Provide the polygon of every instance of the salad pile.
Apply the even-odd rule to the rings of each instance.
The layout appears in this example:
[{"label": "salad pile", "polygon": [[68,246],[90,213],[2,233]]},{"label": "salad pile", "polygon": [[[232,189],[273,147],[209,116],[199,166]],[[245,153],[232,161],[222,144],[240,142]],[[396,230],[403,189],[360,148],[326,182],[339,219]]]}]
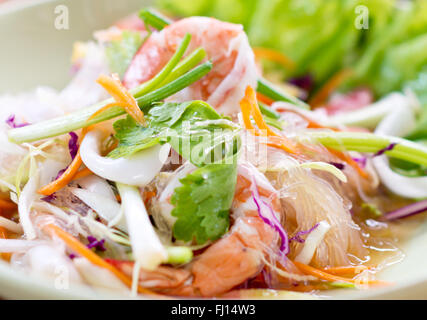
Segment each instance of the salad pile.
[{"label": "salad pile", "polygon": [[[43,86],[23,95],[0,97],[0,188],[0,257],[12,267],[33,275],[44,275],[47,283],[54,283],[58,268],[67,271],[70,286],[84,285],[121,294],[184,297],[252,298],[260,296],[303,297],[334,288],[363,289],[393,285],[376,278],[379,271],[404,259],[398,241],[403,239],[398,229],[408,216],[420,219],[427,208],[427,151],[424,119],[426,56],[416,48],[425,46],[426,21],[422,14],[427,8],[422,1],[414,1],[408,9],[396,8],[388,1],[374,0],[366,4],[374,15],[373,32],[355,30],[348,17],[362,1],[334,1],[301,10],[312,1],[287,2],[235,1],[238,12],[222,10],[223,2],[202,1],[187,7],[185,1],[159,1],[173,10],[174,15],[212,15],[244,25],[198,16],[174,20],[147,8],[117,22],[114,26],[94,33],[95,41],[75,43],[72,56],[74,80],[61,92]],[[337,12],[346,12],[326,28],[318,26]]]}]

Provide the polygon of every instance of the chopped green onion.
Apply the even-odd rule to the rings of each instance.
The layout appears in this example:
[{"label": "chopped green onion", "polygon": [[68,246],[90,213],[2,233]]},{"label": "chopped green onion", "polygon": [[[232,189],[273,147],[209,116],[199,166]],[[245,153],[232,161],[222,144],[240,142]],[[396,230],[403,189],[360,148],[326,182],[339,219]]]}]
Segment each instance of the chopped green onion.
[{"label": "chopped green onion", "polygon": [[370,133],[358,132],[340,132],[318,131],[313,131],[306,134],[308,137],[315,140],[328,147],[339,150],[357,151],[360,152],[375,153],[387,147],[392,143],[397,143],[393,149],[385,152],[385,154],[391,157],[407,161],[426,166],[427,164],[427,147],[417,143],[401,138],[386,136],[381,136]]},{"label": "chopped green onion", "polygon": [[280,119],[280,114],[268,106],[260,102],[258,102],[258,104],[260,108],[261,113],[266,116],[276,120]]},{"label": "chopped green onion", "polygon": [[[113,99],[108,99],[93,106],[80,110],[68,115],[41,122],[31,125],[14,129],[8,131],[8,136],[10,141],[19,144],[25,142],[30,142],[52,137],[67,133],[91,125],[120,116],[126,112],[120,107],[113,107],[105,111],[101,114],[87,122],[87,119],[98,110],[107,104],[114,102]],[[185,88],[198,80],[208,73],[212,68],[212,63],[208,61],[201,65],[193,69],[177,79],[158,89],[147,94],[137,98],[138,105],[144,110],[154,102],[159,101],[168,97]]]},{"label": "chopped green onion", "polygon": [[143,20],[145,24],[151,26],[155,29],[157,30],[161,30],[168,25],[172,23],[172,21],[151,9],[144,9],[139,12],[139,17]]},{"label": "chopped green onion", "polygon": [[187,72],[193,68],[203,60],[206,56],[207,55],[205,49],[201,48],[197,48],[199,49],[194,50],[191,54],[184,58],[172,71],[167,77],[159,86],[161,86],[170,82],[176,79]]},{"label": "chopped green onion", "polygon": [[275,101],[281,101],[288,102],[301,108],[306,109],[310,109],[309,105],[297,98],[291,95],[284,92],[282,92],[278,90],[270,83],[266,80],[262,78],[258,80],[258,85],[257,90],[258,92]]},{"label": "chopped green onion", "polygon": [[191,249],[187,247],[181,247],[169,246],[171,247],[166,247],[166,249],[168,256],[167,263],[172,264],[185,264],[191,261],[193,257],[193,253]]},{"label": "chopped green onion", "polygon": [[164,68],[153,78],[140,86],[136,89],[130,91],[136,99],[137,98],[147,93],[155,88],[164,81],[178,64],[185,52],[190,42],[191,38],[191,34],[187,33],[184,37],[180,44],[180,45],[172,57],[168,62]]}]

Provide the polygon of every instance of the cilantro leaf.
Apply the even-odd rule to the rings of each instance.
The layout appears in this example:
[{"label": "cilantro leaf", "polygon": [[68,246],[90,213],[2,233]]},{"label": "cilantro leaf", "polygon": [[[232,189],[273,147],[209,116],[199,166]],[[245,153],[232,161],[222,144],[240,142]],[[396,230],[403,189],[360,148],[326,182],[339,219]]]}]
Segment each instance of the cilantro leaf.
[{"label": "cilantro leaf", "polygon": [[121,78],[126,71],[139,47],[142,45],[143,41],[139,32],[126,30],[122,32],[121,39],[117,40],[113,40],[106,48],[106,55],[110,70],[113,73],[118,73]]},{"label": "cilantro leaf", "polygon": [[233,199],[237,176],[237,162],[236,160],[231,164],[210,164],[196,170],[179,181],[183,184],[176,188],[170,202],[176,207],[172,210],[172,216],[178,218],[174,225],[173,230],[174,237],[179,240],[188,241],[195,240],[198,244],[202,244],[209,240],[213,241],[221,237],[229,229],[229,211]]},{"label": "cilantro leaf", "polygon": [[119,146],[108,155],[114,158],[129,156],[139,151],[159,143],[169,143],[183,157],[198,166],[230,158],[237,152],[240,141],[237,136],[237,126],[232,122],[223,118],[210,106],[206,103],[201,101],[192,101],[183,103],[163,103],[155,105],[151,108],[146,116],[148,127],[142,127],[129,117],[116,121],[114,125]]}]

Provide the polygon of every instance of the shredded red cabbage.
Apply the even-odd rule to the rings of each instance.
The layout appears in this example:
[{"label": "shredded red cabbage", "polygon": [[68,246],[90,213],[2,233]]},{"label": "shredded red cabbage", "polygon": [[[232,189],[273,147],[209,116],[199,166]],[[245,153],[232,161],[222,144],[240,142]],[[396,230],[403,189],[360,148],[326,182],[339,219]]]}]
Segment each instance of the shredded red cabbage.
[{"label": "shredded red cabbage", "polygon": [[95,237],[91,236],[88,236],[87,239],[89,242],[89,244],[87,244],[87,248],[92,249],[90,248],[94,248],[97,250],[102,251],[106,251],[106,248],[104,247],[105,239],[100,240],[98,241]]},{"label": "shredded red cabbage", "polygon": [[361,166],[361,168],[365,168],[367,163],[367,158],[365,157],[361,157],[359,158],[352,158],[353,160]]},{"label": "shredded red cabbage", "polygon": [[77,154],[79,148],[78,139],[78,135],[74,132],[69,132],[70,138],[68,145],[71,158],[74,159]]},{"label": "shredded red cabbage", "polygon": [[22,123],[20,124],[16,123],[15,115],[13,114],[12,114],[5,120],[6,124],[10,126],[12,128],[18,128],[23,127],[29,125],[29,123]]},{"label": "shredded red cabbage", "polygon": [[72,252],[69,256],[70,259],[72,260],[76,258],[77,256],[73,253]]},{"label": "shredded red cabbage", "polygon": [[373,155],[373,157],[375,157],[383,155],[385,152],[390,151],[398,144],[396,143],[391,143],[391,144],[387,146],[387,147],[380,150]]},{"label": "shredded red cabbage", "polygon": [[330,162],[328,163],[334,166],[340,170],[344,170],[345,166],[344,164],[335,162]]},{"label": "shredded red cabbage", "polygon": [[319,223],[316,223],[313,227],[308,230],[302,231],[297,232],[293,237],[289,239],[289,242],[296,241],[300,243],[304,243],[305,241],[305,239],[302,239],[301,236],[306,235],[310,233],[314,230],[319,226]]},{"label": "shredded red cabbage", "polygon": [[289,242],[287,234],[280,222],[277,218],[271,206],[260,197],[255,180],[256,179],[252,179],[252,197],[257,207],[259,215],[263,222],[267,224],[275,230],[279,235],[281,239],[280,251],[285,257],[289,252]]},{"label": "shredded red cabbage", "polygon": [[290,78],[288,81],[289,83],[294,85],[304,90],[309,92],[312,88],[314,83],[312,74],[308,73],[307,74],[297,77]]},{"label": "shredded red cabbage", "polygon": [[51,203],[54,199],[55,201],[56,197],[55,193],[52,193],[52,194],[41,198],[41,200],[46,202]]},{"label": "shredded red cabbage", "polygon": [[383,218],[386,220],[394,220],[404,218],[420,213],[427,211],[427,200],[423,200],[398,209],[390,212],[386,213]]}]

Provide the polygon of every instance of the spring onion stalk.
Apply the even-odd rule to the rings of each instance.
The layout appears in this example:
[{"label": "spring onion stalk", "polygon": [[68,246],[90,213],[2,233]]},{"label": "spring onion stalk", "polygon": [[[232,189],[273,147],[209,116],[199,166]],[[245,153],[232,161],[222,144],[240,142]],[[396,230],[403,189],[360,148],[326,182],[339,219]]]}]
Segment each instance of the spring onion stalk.
[{"label": "spring onion stalk", "polygon": [[[126,112],[120,107],[113,107],[107,110],[98,116],[88,121],[87,120],[92,114],[107,104],[114,102],[113,99],[109,99],[92,106],[75,112],[68,115],[56,118],[24,127],[13,129],[8,131],[8,136],[10,141],[19,144],[25,142],[30,142],[52,137],[67,133],[91,125],[123,115]],[[173,81],[164,86],[138,98],[137,101],[139,106],[143,111],[155,101],[159,101],[168,97],[185,88],[200,79],[212,69],[212,63],[208,61],[200,65]]]},{"label": "spring onion stalk", "polygon": [[207,54],[204,48],[197,48],[199,49],[194,50],[191,54],[184,58],[172,71],[167,77],[159,86],[159,87],[164,85],[180,77],[200,63],[206,56]]},{"label": "spring onion stalk", "polygon": [[275,101],[281,101],[288,102],[297,106],[304,109],[310,109],[309,105],[308,105],[299,99],[291,95],[284,92],[278,90],[270,83],[267,80],[263,79],[258,79],[258,83],[257,90],[258,92]]},{"label": "spring onion stalk", "polygon": [[145,24],[151,26],[157,30],[161,30],[168,25],[172,23],[172,21],[152,10],[148,9],[144,9],[139,12],[139,17],[143,20]]},{"label": "spring onion stalk", "polygon": [[371,153],[375,153],[387,147],[392,143],[397,143],[393,149],[385,152],[388,156],[422,165],[427,166],[427,148],[423,145],[401,138],[382,135],[376,135],[371,133],[357,132],[339,132],[313,131],[306,134],[308,138],[315,140],[328,147],[339,150],[344,150]]},{"label": "spring onion stalk", "polygon": [[185,264],[191,261],[193,257],[193,254],[191,249],[190,248],[181,246],[177,247],[173,246],[168,246],[170,247],[166,247],[167,255],[168,253],[167,263],[170,264]]},{"label": "spring onion stalk", "polygon": [[[266,80],[262,78],[258,80],[258,86],[257,91],[263,94],[269,98],[275,101],[283,101],[291,103],[299,107],[306,109],[310,109],[309,105],[308,105],[299,99],[288,94],[278,90],[271,84]],[[173,22],[173,21],[159,15],[151,10],[142,10],[139,15],[143,21],[147,24],[151,26],[159,31],[165,27]]]},{"label": "spring onion stalk", "polygon": [[155,77],[139,86],[135,89],[131,91],[135,98],[141,97],[142,95],[146,94],[151,91],[164,81],[173,70],[178,64],[187,49],[191,39],[191,35],[189,33],[185,34],[185,35],[178,48],[172,57],[168,62],[162,69]]},{"label": "spring onion stalk", "polygon": [[166,262],[168,258],[168,254],[164,246],[163,246],[154,230],[149,218],[142,198],[138,188],[120,183],[117,183],[117,187],[122,200],[122,205],[128,228],[133,255],[136,262],[140,264],[141,268],[148,270],[154,270],[162,263]]},{"label": "spring onion stalk", "polygon": [[260,102],[258,102],[261,113],[266,116],[276,120],[280,119],[280,114],[268,106]]}]

